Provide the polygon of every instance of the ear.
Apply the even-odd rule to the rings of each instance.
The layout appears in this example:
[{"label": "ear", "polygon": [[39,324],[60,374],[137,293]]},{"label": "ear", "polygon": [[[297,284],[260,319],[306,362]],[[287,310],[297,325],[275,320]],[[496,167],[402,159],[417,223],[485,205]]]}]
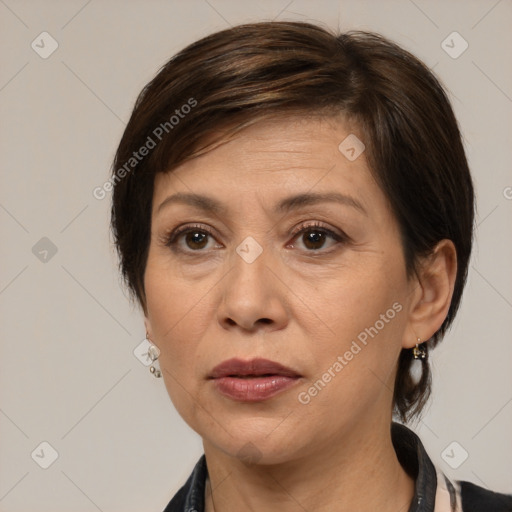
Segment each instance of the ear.
[{"label": "ear", "polygon": [[416,279],[412,283],[415,287],[409,310],[409,323],[404,332],[402,343],[402,348],[413,348],[418,342],[418,336],[422,342],[430,339],[441,326],[447,316],[452,299],[457,270],[457,262],[455,246],[451,240],[445,239],[436,245],[433,252],[422,261],[418,270]]}]

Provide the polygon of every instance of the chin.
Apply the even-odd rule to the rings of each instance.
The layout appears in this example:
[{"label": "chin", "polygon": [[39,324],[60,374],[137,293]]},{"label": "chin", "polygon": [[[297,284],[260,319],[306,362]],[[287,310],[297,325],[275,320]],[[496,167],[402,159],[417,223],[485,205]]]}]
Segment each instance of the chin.
[{"label": "chin", "polygon": [[229,427],[228,432],[218,425],[214,428],[194,428],[202,438],[206,446],[222,452],[228,456],[248,464],[267,465],[275,465],[288,462],[299,457],[301,452],[305,451],[308,440],[303,438],[297,428],[290,425],[284,425],[283,418],[262,419],[253,417],[238,421],[232,420],[228,423]]},{"label": "chin", "polygon": [[295,451],[291,446],[284,449],[281,443],[276,444],[267,442],[259,442],[256,440],[244,440],[233,442],[226,448],[218,446],[218,448],[223,450],[227,455],[248,465],[256,465],[265,466],[282,464],[288,462],[296,457]]}]

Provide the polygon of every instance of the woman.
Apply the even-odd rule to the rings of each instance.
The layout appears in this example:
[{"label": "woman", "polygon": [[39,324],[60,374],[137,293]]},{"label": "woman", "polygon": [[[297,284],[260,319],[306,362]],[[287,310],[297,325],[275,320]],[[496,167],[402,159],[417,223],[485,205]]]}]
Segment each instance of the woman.
[{"label": "woman", "polygon": [[186,48],[168,62],[140,94],[116,154],[113,169],[112,227],[124,278],[144,311],[146,332],[154,375],[161,376],[179,414],[203,438],[204,454],[186,483],[164,511],[391,511],[512,510],[512,498],[463,482],[450,482],[431,462],[416,434],[401,424],[419,414],[431,390],[428,356],[453,321],[461,299],[471,251],[474,213],[473,186],[456,120],[444,90],[422,62],[383,37],[366,31],[336,35],[307,23],[266,22],[235,27],[206,37]]}]

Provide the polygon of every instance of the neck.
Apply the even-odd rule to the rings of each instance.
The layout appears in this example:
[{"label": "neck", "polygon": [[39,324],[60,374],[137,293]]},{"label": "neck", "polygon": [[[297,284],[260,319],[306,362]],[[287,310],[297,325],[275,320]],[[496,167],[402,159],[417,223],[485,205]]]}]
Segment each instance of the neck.
[{"label": "neck", "polygon": [[227,455],[205,442],[205,452],[209,475],[206,497],[206,512],[237,512],[241,510],[292,512],[299,510],[322,512],[332,511],[343,512],[358,510],[362,512],[378,510],[384,512],[408,509],[414,494],[414,482],[403,469],[398,461],[391,439],[389,422],[377,428],[372,423],[364,429],[358,428],[354,429],[342,439],[330,440],[323,446],[315,447],[314,453],[284,463],[270,465],[248,464]]}]

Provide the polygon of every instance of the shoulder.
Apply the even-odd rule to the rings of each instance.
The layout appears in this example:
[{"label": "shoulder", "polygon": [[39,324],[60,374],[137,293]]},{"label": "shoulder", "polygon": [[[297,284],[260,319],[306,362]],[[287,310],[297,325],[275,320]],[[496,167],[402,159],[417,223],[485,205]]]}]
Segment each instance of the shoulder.
[{"label": "shoulder", "polygon": [[460,491],[461,503],[463,512],[512,512],[512,495],[493,492],[467,481],[458,481],[457,485]]}]

